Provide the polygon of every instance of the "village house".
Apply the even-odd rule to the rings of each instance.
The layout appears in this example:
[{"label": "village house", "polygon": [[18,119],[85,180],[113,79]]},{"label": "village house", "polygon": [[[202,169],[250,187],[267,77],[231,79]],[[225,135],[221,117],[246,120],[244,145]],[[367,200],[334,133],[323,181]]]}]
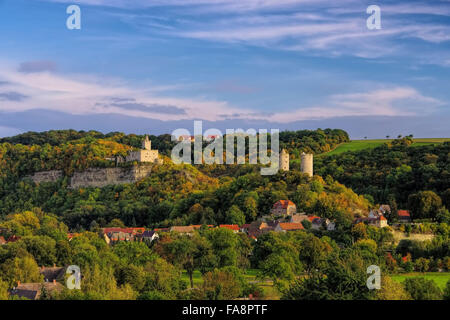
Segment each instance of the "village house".
[{"label": "village house", "polygon": [[292,215],[296,213],[296,206],[292,201],[288,200],[278,200],[273,206],[271,213],[274,216],[281,216]]},{"label": "village house", "polygon": [[253,238],[257,238],[264,233],[272,231],[273,229],[267,222],[261,221],[253,221],[253,222],[244,228],[243,230],[249,237]]},{"label": "village house", "polygon": [[158,232],[154,231],[147,230],[142,233],[137,235],[136,236],[136,240],[139,241],[148,242],[152,242],[160,238],[159,237]]},{"label": "village house", "polygon": [[356,224],[361,222],[369,225],[372,226],[379,228],[388,227],[387,220],[383,215],[381,215],[377,217],[368,217],[356,218],[353,223]]},{"label": "village house", "polygon": [[3,245],[7,243],[3,236],[0,236],[0,245]]},{"label": "village house", "polygon": [[286,223],[280,222],[278,222],[273,229],[274,232],[282,232],[293,231],[304,230],[304,228],[302,224],[300,223],[292,223],[284,222]]},{"label": "village house", "polygon": [[37,283],[23,283],[23,284],[19,281],[16,287],[9,291],[9,294],[16,296],[20,298],[24,298],[32,300],[39,300],[41,296],[44,291],[50,295],[61,292],[65,287],[60,283],[55,280],[51,282]]},{"label": "village house", "polygon": [[145,228],[128,228],[113,227],[109,228],[103,228],[102,230],[105,241],[109,244],[119,241],[133,241],[138,235],[143,233],[145,230]]},{"label": "village house", "polygon": [[218,226],[220,227],[218,228],[225,228],[231,230],[235,233],[239,232],[240,230],[239,226],[236,224],[222,224]]},{"label": "village house", "polygon": [[398,216],[399,222],[406,223],[410,223],[411,221],[410,212],[407,210],[398,210]]},{"label": "village house", "polygon": [[317,216],[309,216],[308,219],[311,223],[311,228],[315,230],[319,230],[324,229],[328,231],[332,231],[335,230],[335,222],[333,222],[326,218],[321,218]]},{"label": "village house", "polygon": [[295,223],[302,223],[302,221],[307,220],[308,220],[308,216],[304,213],[296,213],[298,214],[294,214],[290,216],[289,215],[286,222]]},{"label": "village house", "polygon": [[40,269],[40,273],[44,276],[44,281],[47,282],[61,281],[64,280],[66,269],[65,267],[58,267],[55,265],[52,267],[46,267],[42,266]]},{"label": "village house", "polygon": [[170,232],[175,232],[186,235],[192,235],[194,232],[194,227],[192,226],[173,226],[170,228]]}]

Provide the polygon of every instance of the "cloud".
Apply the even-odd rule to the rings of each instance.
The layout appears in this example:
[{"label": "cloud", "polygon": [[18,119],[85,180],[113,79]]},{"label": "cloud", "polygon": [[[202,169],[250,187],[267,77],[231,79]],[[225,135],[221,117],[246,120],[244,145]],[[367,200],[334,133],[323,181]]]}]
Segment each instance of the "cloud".
[{"label": "cloud", "polygon": [[59,74],[43,72],[22,73],[11,67],[12,63],[0,62],[0,78],[8,82],[7,90],[2,97],[5,101],[0,104],[0,111],[13,112],[42,108],[75,114],[114,113],[131,116],[163,120],[198,119],[216,120],[219,113],[231,114],[239,112],[251,112],[243,108],[234,107],[225,101],[212,100],[201,97],[187,98],[170,96],[165,94],[166,91],[174,91],[177,86],[154,86],[130,84],[122,79],[104,77],[100,78],[87,74]]},{"label": "cloud", "polygon": [[185,115],[186,111],[183,109],[175,106],[167,105],[161,105],[155,104],[147,105],[139,103],[115,103],[111,105],[113,106],[128,110],[137,110],[147,112],[152,112],[164,114],[181,115]]},{"label": "cloud", "polygon": [[[103,12],[132,26],[147,36],[158,37],[165,40],[169,37],[195,39],[209,42],[255,46],[273,49],[295,51],[316,56],[354,56],[364,58],[374,58],[395,56],[399,57],[406,56],[423,60],[425,54],[411,45],[406,39],[426,41],[435,45],[434,51],[442,55],[449,50],[444,46],[450,39],[450,27],[448,23],[438,18],[450,16],[450,8],[447,1],[417,1],[397,4],[387,3],[380,4],[382,21],[382,30],[368,30],[366,26],[367,13],[365,8],[374,3],[368,0],[340,0],[337,4],[326,0],[157,0],[80,0],[81,5],[101,6]],[[146,9],[156,7],[164,13],[160,15],[150,15]],[[70,3],[72,0],[48,0],[54,2]],[[118,37],[125,42],[130,41],[130,37]],[[441,66],[440,60],[433,63]]]},{"label": "cloud", "polygon": [[27,96],[17,92],[0,92],[0,101],[22,101],[27,98]]},{"label": "cloud", "polygon": [[291,122],[295,120],[320,119],[337,117],[360,116],[412,116],[433,114],[437,107],[444,105],[444,103],[434,98],[425,96],[421,94],[413,88],[407,87],[393,87],[386,89],[380,89],[367,92],[331,95],[322,106],[317,106],[302,108],[288,112],[280,112],[271,117],[272,121],[284,122]]},{"label": "cloud", "polygon": [[19,72],[25,73],[46,72],[44,71],[53,72],[57,70],[56,65],[54,62],[50,61],[27,61],[29,62],[25,62],[21,63],[18,69]]},{"label": "cloud", "polygon": [[[214,100],[201,97],[174,97],[161,90],[164,86],[155,86],[159,89],[155,91],[151,87],[130,84],[121,79],[104,77],[99,78],[92,75],[80,74],[67,75],[48,73],[22,73],[0,63],[0,77],[10,83],[0,97],[3,101],[0,105],[0,111],[15,112],[41,108],[70,113],[75,115],[92,114],[114,114],[166,121],[187,120],[199,119],[213,121],[228,119],[253,120],[269,120],[285,123],[302,120],[350,116],[414,116],[420,114],[431,114],[445,104],[437,99],[424,95],[414,88],[406,86],[379,84],[373,90],[325,96],[317,105],[299,106],[288,111],[281,106],[270,113],[233,105],[227,101]],[[172,94],[177,86],[166,86]]]}]

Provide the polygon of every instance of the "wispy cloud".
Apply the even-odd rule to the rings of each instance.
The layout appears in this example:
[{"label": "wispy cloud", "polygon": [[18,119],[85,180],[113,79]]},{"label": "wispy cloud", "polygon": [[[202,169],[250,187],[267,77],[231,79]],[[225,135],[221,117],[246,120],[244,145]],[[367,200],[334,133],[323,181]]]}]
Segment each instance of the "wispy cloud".
[{"label": "wispy cloud", "polygon": [[182,98],[169,96],[163,91],[154,92],[150,88],[131,85],[120,79],[100,79],[90,75],[64,75],[45,72],[23,73],[3,65],[0,69],[0,77],[8,82],[4,87],[5,91],[0,94],[0,111],[15,112],[33,109],[47,109],[80,115],[87,114],[105,114],[109,113],[167,121],[200,119],[214,121],[229,119],[277,121],[283,123],[311,119],[320,119],[347,116],[400,116],[433,113],[434,109],[443,104],[439,100],[422,94],[414,88],[402,86],[384,85],[370,91],[331,95],[324,98],[319,106],[300,106],[296,109],[287,111],[264,112],[232,105],[226,101],[208,100],[200,98]]},{"label": "wispy cloud", "polygon": [[56,63],[52,61],[27,61],[29,62],[25,62],[21,63],[18,69],[19,72],[26,73],[42,72],[45,71],[52,72],[56,71],[57,67],[56,68]]}]

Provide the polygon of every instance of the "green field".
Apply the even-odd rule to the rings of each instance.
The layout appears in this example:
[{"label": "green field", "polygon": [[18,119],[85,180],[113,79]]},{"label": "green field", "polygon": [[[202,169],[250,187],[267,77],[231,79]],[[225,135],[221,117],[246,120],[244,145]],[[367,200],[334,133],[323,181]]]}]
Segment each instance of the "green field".
[{"label": "green field", "polygon": [[450,272],[429,272],[425,273],[417,273],[399,274],[390,276],[392,279],[398,282],[403,282],[406,278],[417,277],[422,277],[431,280],[435,281],[435,282],[441,289],[445,289],[446,284],[450,279]]},{"label": "green field", "polygon": [[[264,292],[265,299],[276,300],[280,299],[279,293],[273,285],[273,282],[269,280],[263,281],[257,278],[259,270],[255,269],[247,269],[244,275],[245,279],[249,282],[256,282],[261,288]],[[202,285],[203,281],[200,271],[196,270],[193,275],[194,286],[199,287]],[[189,278],[187,273],[184,270],[182,274],[182,279],[189,285]]]},{"label": "green field", "polygon": [[[322,154],[327,156],[332,155],[339,154],[348,151],[357,151],[367,149],[371,149],[379,146],[387,142],[392,141],[392,139],[378,139],[374,140],[351,140],[350,142],[341,144],[333,150],[329,152]],[[425,145],[442,143],[450,140],[450,138],[419,138],[413,139],[414,143],[411,146],[421,146]]]}]

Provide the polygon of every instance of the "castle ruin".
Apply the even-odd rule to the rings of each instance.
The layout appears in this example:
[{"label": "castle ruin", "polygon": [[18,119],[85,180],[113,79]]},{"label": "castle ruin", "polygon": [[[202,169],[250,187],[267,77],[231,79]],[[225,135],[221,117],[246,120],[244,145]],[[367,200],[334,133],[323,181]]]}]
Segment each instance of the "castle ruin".
[{"label": "castle ruin", "polygon": [[301,155],[301,172],[304,173],[308,174],[311,178],[313,175],[313,154],[307,154],[303,152]]},{"label": "castle ruin", "polygon": [[131,162],[135,161],[139,162],[158,163],[158,164],[162,163],[162,161],[159,157],[158,150],[151,150],[151,142],[146,134],[145,138],[142,143],[142,149],[140,150],[130,152],[130,153],[126,158],[126,162]]},{"label": "castle ruin", "polygon": [[283,148],[280,154],[280,161],[279,159],[280,170],[287,171],[289,171],[289,156],[288,152],[284,149]]}]

